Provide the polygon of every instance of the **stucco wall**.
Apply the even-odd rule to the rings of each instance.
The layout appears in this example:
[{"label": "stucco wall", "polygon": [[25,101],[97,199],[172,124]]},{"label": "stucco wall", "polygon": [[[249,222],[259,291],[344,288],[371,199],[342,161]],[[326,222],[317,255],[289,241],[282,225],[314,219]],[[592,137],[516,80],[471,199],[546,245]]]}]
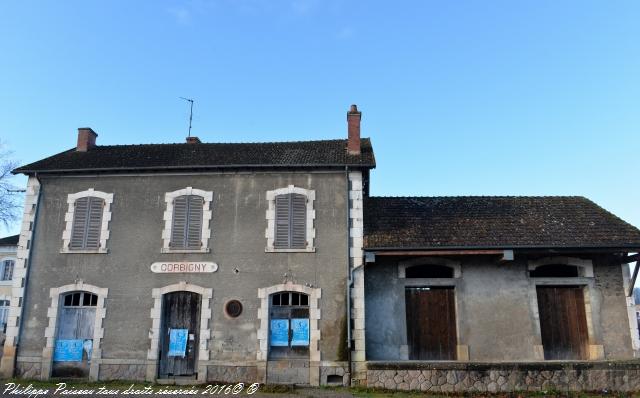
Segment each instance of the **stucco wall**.
[{"label": "stucco wall", "polygon": [[[404,279],[398,277],[398,262],[405,259],[378,256],[375,263],[365,264],[366,351],[368,360],[407,360],[405,286],[455,285],[456,309],[459,360],[482,361],[535,361],[544,359],[540,334],[535,285],[559,284],[560,279],[546,278],[530,278],[528,271],[528,258],[518,258],[514,261],[500,263],[496,256],[472,256],[455,258],[460,263],[461,277],[448,280]],[[590,308],[587,317],[591,320],[589,339],[591,359],[633,359],[626,306],[622,284],[622,271],[620,265],[612,263],[606,256],[595,256],[593,260],[593,277],[580,277],[571,280],[572,284],[585,285],[585,296]]]},{"label": "stucco wall", "polygon": [[[213,290],[211,323],[210,364],[250,361],[252,365],[256,361],[259,299],[257,289],[283,283],[284,279],[322,289],[320,329],[322,360],[331,361],[343,359],[340,349],[344,333],[335,325],[344,325],[345,310],[344,306],[347,268],[346,187],[344,173],[238,173],[159,176],[43,177],[42,197],[33,250],[24,326],[18,357],[38,357],[42,355],[50,288],[72,283],[77,279],[108,290],[102,347],[102,360],[120,359],[146,361],[149,347],[150,313],[153,304],[151,290],[183,281]],[[266,191],[291,185],[315,190],[315,253],[266,253]],[[210,253],[169,254],[161,253],[165,194],[187,186],[213,192]],[[90,189],[113,193],[112,214],[107,254],[74,254],[60,253],[67,209],[67,194]],[[155,274],[150,271],[150,264],[158,261],[213,261],[219,265],[218,271],[211,274]],[[230,298],[242,301],[243,313],[239,318],[231,319],[224,314],[223,306]]]}]

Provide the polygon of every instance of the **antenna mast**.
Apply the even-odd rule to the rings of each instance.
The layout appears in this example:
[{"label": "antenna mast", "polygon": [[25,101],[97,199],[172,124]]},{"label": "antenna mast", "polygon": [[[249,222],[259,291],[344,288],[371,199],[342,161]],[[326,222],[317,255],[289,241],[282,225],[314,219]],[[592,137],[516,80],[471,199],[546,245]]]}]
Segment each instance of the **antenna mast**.
[{"label": "antenna mast", "polygon": [[192,126],[192,122],[193,108],[194,100],[192,99],[187,98],[183,97],[178,97],[186,101],[190,102],[190,115],[189,122],[188,137],[190,137]]}]

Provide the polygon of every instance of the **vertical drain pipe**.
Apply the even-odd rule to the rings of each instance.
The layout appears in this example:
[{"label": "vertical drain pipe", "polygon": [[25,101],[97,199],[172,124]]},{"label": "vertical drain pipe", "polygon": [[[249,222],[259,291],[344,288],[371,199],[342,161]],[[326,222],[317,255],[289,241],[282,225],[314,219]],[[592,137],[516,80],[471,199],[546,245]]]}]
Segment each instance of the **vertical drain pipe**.
[{"label": "vertical drain pipe", "polygon": [[345,165],[346,200],[346,235],[347,273],[346,296],[346,307],[347,347],[347,355],[349,375],[349,380],[348,385],[351,386],[352,374],[351,347],[351,294],[350,290],[352,285],[352,277],[350,259],[350,213],[351,205],[350,194],[349,171],[349,167]]}]

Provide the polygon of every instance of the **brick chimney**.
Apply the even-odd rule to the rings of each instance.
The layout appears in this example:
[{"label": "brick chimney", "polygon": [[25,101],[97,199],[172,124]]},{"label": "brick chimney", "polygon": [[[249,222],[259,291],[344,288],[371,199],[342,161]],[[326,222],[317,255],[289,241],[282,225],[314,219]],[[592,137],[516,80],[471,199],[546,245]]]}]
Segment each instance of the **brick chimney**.
[{"label": "brick chimney", "polygon": [[361,153],[360,130],[361,112],[357,108],[357,107],[354,103],[347,114],[348,128],[348,142],[347,147],[348,153],[352,155],[356,155]]},{"label": "brick chimney", "polygon": [[186,138],[186,143],[191,144],[197,144],[201,143],[200,139],[198,137],[192,136],[190,136]]},{"label": "brick chimney", "polygon": [[76,150],[80,152],[86,152],[92,148],[96,146],[96,139],[98,135],[89,127],[79,128],[78,129],[77,147]]}]

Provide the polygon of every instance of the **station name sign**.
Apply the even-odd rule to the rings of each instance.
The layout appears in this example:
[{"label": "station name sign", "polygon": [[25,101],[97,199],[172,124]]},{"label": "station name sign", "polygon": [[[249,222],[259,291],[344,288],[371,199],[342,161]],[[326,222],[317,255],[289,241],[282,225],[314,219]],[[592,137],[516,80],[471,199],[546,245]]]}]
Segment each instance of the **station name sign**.
[{"label": "station name sign", "polygon": [[212,262],[156,262],[150,265],[151,271],[155,273],[212,273],[217,271],[218,265]]}]

